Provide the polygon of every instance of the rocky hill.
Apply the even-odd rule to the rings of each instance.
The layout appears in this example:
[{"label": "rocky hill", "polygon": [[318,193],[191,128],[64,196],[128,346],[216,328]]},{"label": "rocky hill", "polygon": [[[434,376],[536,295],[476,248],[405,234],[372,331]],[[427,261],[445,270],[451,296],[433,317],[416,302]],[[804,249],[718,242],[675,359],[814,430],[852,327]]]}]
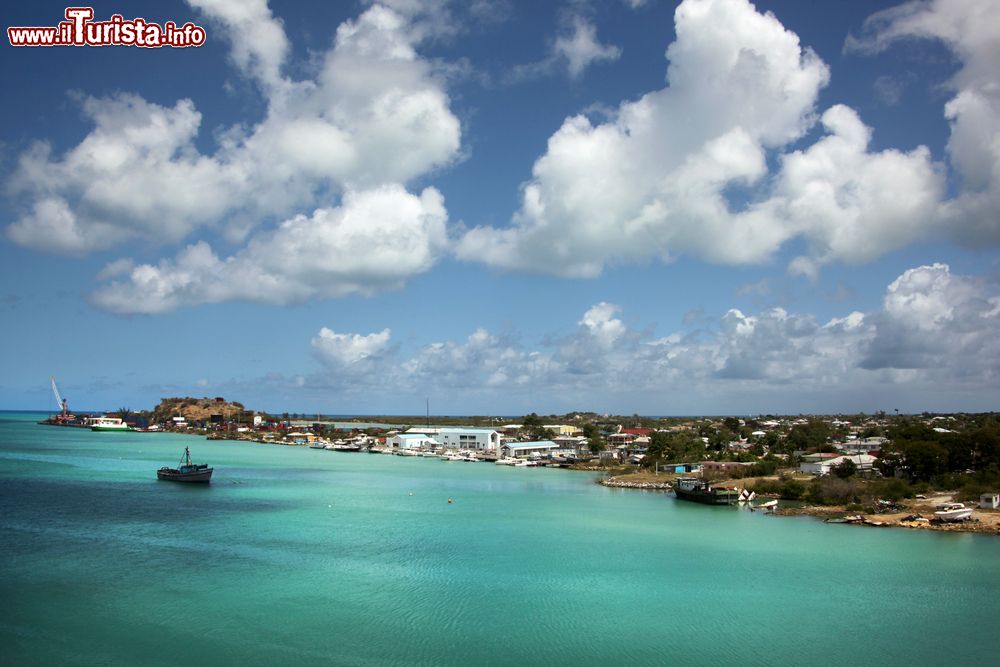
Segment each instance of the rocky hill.
[{"label": "rocky hill", "polygon": [[220,414],[229,419],[245,414],[246,410],[240,402],[229,402],[221,397],[211,398],[175,397],[173,398],[163,398],[153,412],[151,420],[155,423],[166,421],[174,417],[182,416],[189,421],[197,421],[208,420],[213,414]]}]

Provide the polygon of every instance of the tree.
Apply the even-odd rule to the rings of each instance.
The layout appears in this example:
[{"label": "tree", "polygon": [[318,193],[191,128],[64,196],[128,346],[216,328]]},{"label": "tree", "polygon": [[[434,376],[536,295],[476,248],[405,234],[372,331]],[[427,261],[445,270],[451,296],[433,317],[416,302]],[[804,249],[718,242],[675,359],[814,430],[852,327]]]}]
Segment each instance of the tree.
[{"label": "tree", "polygon": [[831,431],[829,424],[821,420],[813,419],[809,423],[794,426],[788,434],[787,441],[792,448],[796,450],[817,449],[826,444]]},{"label": "tree", "polygon": [[857,471],[857,465],[850,459],[846,457],[840,464],[833,466],[832,471],[838,478],[846,480],[855,475]]},{"label": "tree", "polygon": [[605,444],[597,426],[592,423],[588,423],[583,425],[582,431],[584,436],[588,439],[588,445],[591,452],[595,454],[603,450]]},{"label": "tree", "polygon": [[914,441],[906,444],[903,450],[903,456],[912,478],[920,480],[928,481],[934,476],[947,471],[948,451],[937,442],[921,441]]},{"label": "tree", "polygon": [[554,435],[552,431],[544,427],[542,419],[534,412],[522,418],[521,433],[527,436],[529,440],[536,441],[551,439]]}]

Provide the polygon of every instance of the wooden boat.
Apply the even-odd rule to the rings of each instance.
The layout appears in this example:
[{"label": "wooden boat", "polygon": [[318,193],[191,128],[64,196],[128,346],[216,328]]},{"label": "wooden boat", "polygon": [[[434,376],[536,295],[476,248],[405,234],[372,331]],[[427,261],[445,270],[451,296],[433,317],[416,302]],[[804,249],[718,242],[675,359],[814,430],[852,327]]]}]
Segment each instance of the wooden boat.
[{"label": "wooden boat", "polygon": [[157,478],[160,480],[195,483],[209,483],[212,475],[213,469],[206,464],[196,464],[192,463],[190,456],[189,450],[186,446],[184,458],[182,458],[177,468],[163,467],[157,471]]},{"label": "wooden boat", "polygon": [[740,491],[736,489],[714,487],[707,481],[695,478],[678,478],[673,486],[677,498],[712,505],[725,505],[738,503],[740,496]]}]

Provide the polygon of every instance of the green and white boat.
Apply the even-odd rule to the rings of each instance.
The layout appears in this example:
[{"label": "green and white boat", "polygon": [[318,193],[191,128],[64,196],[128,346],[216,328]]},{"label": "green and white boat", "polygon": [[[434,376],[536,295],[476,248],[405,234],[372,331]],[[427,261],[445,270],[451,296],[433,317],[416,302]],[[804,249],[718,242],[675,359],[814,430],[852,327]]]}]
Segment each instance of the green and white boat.
[{"label": "green and white boat", "polygon": [[88,419],[88,422],[92,431],[113,432],[120,432],[135,431],[132,427],[125,423],[121,418],[115,417],[104,417],[96,417]]}]

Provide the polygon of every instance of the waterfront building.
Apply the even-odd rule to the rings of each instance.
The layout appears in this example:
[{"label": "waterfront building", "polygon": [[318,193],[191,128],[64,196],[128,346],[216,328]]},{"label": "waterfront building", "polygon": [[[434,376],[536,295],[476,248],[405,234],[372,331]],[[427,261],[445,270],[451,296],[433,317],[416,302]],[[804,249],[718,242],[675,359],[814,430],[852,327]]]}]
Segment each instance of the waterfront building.
[{"label": "waterfront building", "polygon": [[550,440],[543,441],[521,442],[513,442],[507,443],[501,446],[501,452],[504,457],[513,458],[526,458],[532,455],[548,455],[559,449],[559,446],[554,442]]},{"label": "waterfront building", "polygon": [[476,428],[414,427],[407,430],[405,434],[421,434],[434,437],[444,448],[451,449],[477,450],[498,452],[501,444],[501,434],[493,429]]},{"label": "waterfront building", "polygon": [[406,432],[408,433],[396,434],[386,439],[386,445],[390,448],[396,450],[436,449],[442,446],[440,442],[427,434]]}]

